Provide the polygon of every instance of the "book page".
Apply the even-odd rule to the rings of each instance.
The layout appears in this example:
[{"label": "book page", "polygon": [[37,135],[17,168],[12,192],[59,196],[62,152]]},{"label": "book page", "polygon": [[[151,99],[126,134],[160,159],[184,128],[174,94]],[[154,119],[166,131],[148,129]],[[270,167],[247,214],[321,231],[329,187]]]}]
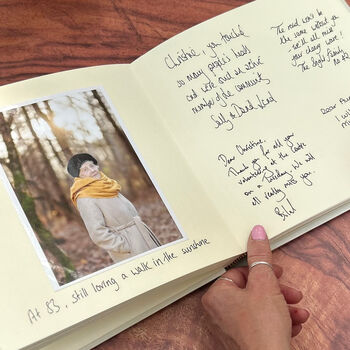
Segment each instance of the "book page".
[{"label": "book page", "polygon": [[139,299],[124,303],[124,304],[96,317],[58,337],[52,343],[39,347],[44,350],[59,350],[68,348],[81,349],[90,349],[105,341],[129,327],[184,296],[194,290],[216,278],[224,273],[226,269],[221,269],[202,275],[191,275],[160,287],[156,294],[152,291],[146,293]]},{"label": "book page", "polygon": [[[0,171],[0,218],[3,234],[1,250],[2,301],[0,327],[3,331],[0,341],[0,349],[18,349],[42,340],[158,287],[200,270],[203,277],[215,267],[204,267],[220,262],[215,268],[223,267],[226,259],[240,253],[238,245],[232,242],[225,224],[196,180],[176,145],[161,124],[157,124],[156,112],[132,76],[129,65],[113,65],[88,68],[54,74],[6,86],[0,88],[0,156],[2,164]],[[105,175],[120,182],[124,208],[115,218],[132,215],[123,225],[101,224],[101,215],[91,210],[84,217],[72,204],[66,207],[60,202],[69,196],[69,188],[80,175],[67,173],[67,162],[72,153],[91,153]],[[118,261],[107,249],[103,237],[95,238],[94,234],[101,232],[107,235],[106,226],[116,231],[130,244],[134,227],[152,240],[150,248],[131,254],[118,248],[113,249],[122,257]],[[143,308],[129,315],[126,307],[122,309],[120,328],[140,317],[147,311],[156,308],[154,300],[149,307],[142,300]],[[130,141],[129,146],[120,142],[116,146],[117,134],[122,130]],[[203,217],[193,217],[192,207],[202,212]],[[134,151],[140,162],[129,163],[122,159],[135,158]],[[160,176],[165,170],[177,176],[172,177]],[[94,218],[92,226],[98,223],[98,228],[91,231],[90,218]],[[66,191],[64,196],[57,198],[60,187]],[[178,286],[179,293],[187,288],[187,283]],[[127,177],[136,179],[128,188]],[[161,295],[160,303],[169,297]],[[154,246],[156,237],[160,246]]]},{"label": "book page", "polygon": [[280,1],[258,0],[205,22],[169,40],[134,62],[132,68],[161,116],[161,122],[166,126],[205,190],[244,249],[249,230],[254,224],[264,224],[271,238],[285,233],[315,217],[350,200],[349,189],[350,95],[348,78],[350,74],[350,10],[344,1]]}]

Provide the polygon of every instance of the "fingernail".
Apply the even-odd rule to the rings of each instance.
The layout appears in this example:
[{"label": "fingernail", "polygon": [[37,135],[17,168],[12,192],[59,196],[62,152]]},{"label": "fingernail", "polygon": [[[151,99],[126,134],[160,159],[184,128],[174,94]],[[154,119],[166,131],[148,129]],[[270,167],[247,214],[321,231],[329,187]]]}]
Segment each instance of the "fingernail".
[{"label": "fingernail", "polygon": [[257,225],[253,227],[251,234],[252,239],[255,240],[265,240],[267,237],[264,227],[260,225]]}]

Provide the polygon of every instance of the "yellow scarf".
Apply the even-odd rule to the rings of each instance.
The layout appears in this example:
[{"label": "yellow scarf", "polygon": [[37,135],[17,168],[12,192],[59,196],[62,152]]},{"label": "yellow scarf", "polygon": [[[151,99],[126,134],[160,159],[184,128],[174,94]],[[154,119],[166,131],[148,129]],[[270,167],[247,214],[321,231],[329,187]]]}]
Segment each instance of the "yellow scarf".
[{"label": "yellow scarf", "polygon": [[111,198],[117,196],[121,189],[120,184],[116,181],[107,177],[106,175],[100,172],[101,177],[98,179],[90,178],[92,177],[82,178],[76,177],[73,184],[70,189],[71,200],[72,200],[75,206],[77,206],[77,198]]}]

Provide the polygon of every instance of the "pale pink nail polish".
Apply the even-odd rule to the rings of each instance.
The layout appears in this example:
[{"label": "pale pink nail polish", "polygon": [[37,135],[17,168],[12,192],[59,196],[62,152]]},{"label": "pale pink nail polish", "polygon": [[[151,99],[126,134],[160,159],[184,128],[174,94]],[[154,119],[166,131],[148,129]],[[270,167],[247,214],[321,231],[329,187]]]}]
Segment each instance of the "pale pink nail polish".
[{"label": "pale pink nail polish", "polygon": [[257,225],[253,227],[251,234],[252,239],[255,240],[265,240],[267,237],[264,227],[260,225]]}]

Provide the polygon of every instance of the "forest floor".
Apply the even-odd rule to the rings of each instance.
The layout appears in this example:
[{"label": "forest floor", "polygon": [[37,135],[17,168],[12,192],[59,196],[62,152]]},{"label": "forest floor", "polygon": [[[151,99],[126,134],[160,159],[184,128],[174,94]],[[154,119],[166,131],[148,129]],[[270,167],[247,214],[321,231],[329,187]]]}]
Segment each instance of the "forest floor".
[{"label": "forest floor", "polygon": [[[114,264],[106,251],[100,248],[93,243],[81,219],[67,222],[63,219],[57,220],[54,226],[50,228],[59,246],[71,260],[76,269],[77,279]],[[152,230],[162,244],[165,244],[176,240],[182,237],[164,204],[161,200],[158,194],[154,189],[150,189],[137,199],[133,203],[142,219]],[[54,258],[47,252],[48,259],[57,279],[60,284],[64,284],[64,273],[62,267],[54,263]]]}]

